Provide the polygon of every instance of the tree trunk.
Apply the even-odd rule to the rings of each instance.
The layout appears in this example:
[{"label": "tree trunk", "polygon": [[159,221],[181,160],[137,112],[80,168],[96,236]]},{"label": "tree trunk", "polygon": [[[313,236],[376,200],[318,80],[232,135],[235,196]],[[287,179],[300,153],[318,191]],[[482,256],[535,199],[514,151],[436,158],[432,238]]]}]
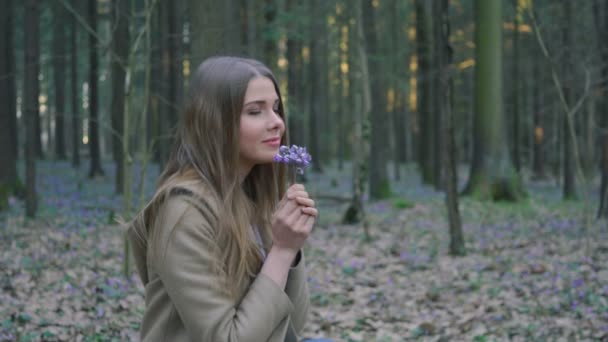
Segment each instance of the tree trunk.
[{"label": "tree trunk", "polygon": [[434,175],[432,166],[434,149],[433,122],[432,93],[431,95],[433,85],[432,81],[431,68],[432,55],[431,51],[432,41],[430,37],[431,33],[431,21],[429,11],[430,2],[423,0],[415,0],[416,22],[416,28],[418,67],[417,77],[418,111],[419,132],[418,147],[418,160],[423,182],[427,184],[434,184]]},{"label": "tree trunk", "polygon": [[[244,0],[245,4],[245,9],[246,13],[245,17],[246,23],[246,33],[245,31],[246,39],[247,53],[252,58],[257,56],[257,30],[256,9],[255,2],[248,0]],[[293,5],[288,5],[286,6],[290,7]],[[291,0],[286,0],[289,2]]]},{"label": "tree trunk", "polygon": [[391,188],[390,181],[388,176],[387,163],[391,156],[389,135],[390,125],[390,117],[386,111],[385,90],[381,76],[383,71],[380,62],[381,57],[378,45],[376,34],[377,30],[376,19],[376,11],[373,6],[372,0],[365,0],[363,6],[363,15],[364,45],[366,49],[371,91],[372,93],[370,107],[374,109],[372,118],[370,111],[371,131],[370,175],[369,184],[370,199],[383,199],[391,196]]},{"label": "tree trunk", "polygon": [[511,162],[505,142],[502,90],[502,3],[498,1],[475,0],[475,56],[476,60],[475,79],[475,117],[473,133],[474,148],[469,180],[465,192],[479,198],[486,199],[515,201],[524,196],[520,178]]},{"label": "tree trunk", "polygon": [[601,152],[600,169],[601,173],[600,200],[600,204],[598,210],[598,217],[608,218],[608,133],[606,133],[608,129],[608,64],[604,62],[608,60],[608,5],[603,1],[600,9],[600,0],[594,0],[594,9],[598,40],[600,43],[601,60],[604,61],[600,76],[602,81],[599,85],[598,110],[600,114],[599,120],[601,128],[600,134]]},{"label": "tree trunk", "polygon": [[1,30],[5,33],[5,36],[7,49],[2,51],[6,51],[6,65],[8,72],[5,81],[7,85],[7,89],[5,94],[7,94],[7,109],[9,113],[13,113],[14,115],[8,117],[8,127],[10,127],[10,142],[9,146],[12,146],[12,150],[15,160],[19,160],[19,148],[18,129],[16,113],[17,112],[16,77],[17,67],[15,57],[15,46],[13,38],[14,30],[13,26],[15,22],[13,18],[15,12],[12,0],[5,0],[7,4],[2,8],[6,8],[5,15],[7,15],[6,20],[6,29]]},{"label": "tree trunk", "polygon": [[[76,20],[76,16],[71,14],[70,25],[70,29],[71,33],[70,40],[71,58],[70,62],[71,76],[71,82],[72,118],[72,166],[76,168],[80,167],[80,150],[82,139],[82,134],[81,129],[82,129],[80,117],[79,115],[80,109],[78,98],[78,52],[78,48],[77,44],[78,38],[78,34]],[[80,2],[77,0],[72,0],[71,3],[73,9],[77,12],[77,6]]]},{"label": "tree trunk", "polygon": [[[562,0],[562,9],[565,17],[565,21],[562,30],[563,54],[564,62],[562,63],[564,75],[562,86],[564,98],[570,109],[573,105],[573,98],[571,84],[573,79],[572,74],[572,69],[574,66],[570,50],[573,46],[573,42],[571,32],[574,28],[572,25],[572,8],[570,0]],[[575,179],[574,168],[573,141],[568,113],[564,113],[563,120],[563,166],[564,172],[563,195],[564,199],[576,199]]]},{"label": "tree trunk", "polygon": [[314,172],[322,172],[322,162],[320,156],[319,121],[321,114],[321,101],[319,101],[320,93],[322,90],[322,78],[320,73],[321,65],[321,54],[320,43],[318,37],[319,26],[325,24],[320,21],[322,14],[319,9],[320,5],[318,0],[310,0],[310,7],[312,16],[310,22],[310,77],[311,91],[309,99],[311,108],[309,120],[309,146],[311,155],[316,156],[316,160],[312,164]]},{"label": "tree trunk", "polygon": [[[91,160],[89,176],[91,178],[98,176],[103,176],[104,172],[102,168],[100,150],[98,112],[98,89],[97,91],[98,71],[97,38],[91,33],[89,33],[89,109],[89,147]],[[93,32],[97,31],[97,0],[88,0],[88,24]]]},{"label": "tree trunk", "polygon": [[541,83],[542,81],[541,64],[542,59],[537,54],[532,55],[537,58],[532,58],[533,68],[533,78],[536,82],[532,88],[533,92],[532,96],[533,106],[533,125],[534,129],[533,134],[534,141],[533,156],[533,170],[534,178],[539,179],[543,179],[546,177],[545,170],[544,145],[545,139],[544,112],[542,109],[542,102]]},{"label": "tree trunk", "polygon": [[54,81],[55,103],[55,150],[56,158],[60,160],[67,159],[65,144],[64,122],[65,114],[65,67],[66,63],[65,52],[65,39],[64,16],[65,10],[62,4],[58,3],[54,3],[53,24],[53,71]]},{"label": "tree trunk", "polygon": [[[302,67],[302,59],[301,55],[302,41],[300,32],[301,28],[298,24],[291,20],[287,25],[287,32],[286,53],[288,62],[287,71],[287,93],[288,121],[290,141],[301,145],[304,141],[303,113],[301,99],[301,93],[302,89],[300,76]],[[292,14],[296,11],[294,0],[287,0],[286,5],[286,12]]]},{"label": "tree trunk", "polygon": [[[151,72],[150,95],[148,99],[149,103],[148,105],[150,118],[147,122],[147,132],[148,146],[150,146],[153,161],[159,164],[159,171],[162,172],[162,145],[164,142],[161,138],[162,126],[160,121],[161,117],[161,107],[160,98],[162,94],[163,85],[162,64],[162,38],[161,11],[157,7],[152,14],[151,19],[151,34],[153,43],[151,47]],[[191,74],[196,66],[191,64]],[[190,58],[190,62],[192,63],[194,59]],[[162,9],[162,3],[158,7]]]},{"label": "tree trunk", "polygon": [[25,36],[24,93],[24,100],[23,105],[25,118],[26,134],[26,150],[25,154],[26,158],[26,215],[31,218],[35,217],[37,209],[36,178],[36,167],[35,163],[36,153],[36,133],[35,119],[38,114],[39,100],[39,82],[38,78],[39,64],[39,7],[40,5],[38,0],[27,0],[25,4],[26,5],[24,22],[25,26],[24,30]]},{"label": "tree trunk", "polygon": [[[190,46],[192,71],[191,76],[200,63],[208,57],[222,53],[224,48],[224,38],[221,31],[218,28],[224,27],[224,3],[217,1],[209,1],[191,0],[188,2],[189,6],[190,38],[191,36]],[[161,0],[161,13],[163,13],[163,8],[167,4]],[[161,32],[167,32],[162,29]]]},{"label": "tree trunk", "polygon": [[14,48],[12,40],[13,29],[12,24],[13,9],[11,0],[2,0],[0,4],[4,10],[0,15],[0,94],[7,94],[10,96],[0,97],[0,165],[3,165],[0,169],[0,211],[4,209],[7,205],[8,196],[17,192],[19,186],[19,182],[16,165],[17,161],[17,154],[15,138],[16,124],[15,97],[13,96],[15,91],[15,74],[16,70],[13,65],[14,59]]},{"label": "tree trunk", "polygon": [[[223,0],[224,8],[224,45],[225,43],[224,52],[226,54],[239,55],[243,53],[242,46],[241,31],[239,7],[237,3],[238,0]],[[174,1],[174,3],[178,3],[180,1]]]},{"label": "tree trunk", "polygon": [[356,46],[353,50],[357,52],[357,56],[352,56],[353,58],[349,64],[357,68],[359,77],[356,82],[352,82],[354,94],[354,112],[355,118],[352,157],[353,155],[353,198],[343,217],[343,222],[349,224],[363,222],[364,234],[364,240],[369,241],[371,238],[363,199],[365,186],[366,175],[367,171],[365,166],[369,147],[368,139],[365,136],[364,129],[368,114],[371,109],[371,93],[367,57],[364,34],[363,30],[362,13],[363,2],[368,0],[361,0],[356,3],[355,8],[355,20],[356,30],[353,36]]},{"label": "tree trunk", "polygon": [[514,166],[517,172],[521,171],[520,132],[520,114],[519,110],[520,104],[519,94],[520,80],[519,72],[520,60],[520,37],[519,33],[521,16],[519,2],[515,0],[515,15],[514,22],[515,22],[513,38],[513,48],[514,54],[512,62],[513,64],[512,87],[513,105],[512,132],[512,155]]},{"label": "tree trunk", "polygon": [[[436,105],[433,111],[433,158],[432,162],[433,180],[435,189],[440,190],[444,189],[445,182],[442,165],[443,152],[445,143],[444,127],[444,122],[445,110],[440,109],[441,105]],[[443,25],[447,25],[436,20],[443,16],[442,12],[444,4],[439,1],[434,1],[433,4],[433,30],[435,51],[433,56],[434,66],[438,71],[445,67],[447,62],[441,58],[445,58],[445,44],[443,41]],[[433,96],[436,104],[441,104],[445,99],[446,91],[441,84],[442,80],[439,72],[433,79],[433,88],[434,92]]]},{"label": "tree trunk", "polygon": [[463,256],[466,252],[459,208],[457,190],[456,146],[454,135],[453,100],[452,92],[453,52],[449,39],[450,35],[449,10],[449,0],[435,0],[434,5],[437,9],[435,18],[439,20],[436,26],[440,28],[439,33],[436,37],[439,41],[436,45],[438,48],[436,52],[439,65],[439,92],[444,95],[436,98],[441,99],[439,109],[442,118],[445,125],[441,125],[442,131],[438,132],[446,138],[444,138],[445,147],[441,150],[443,168],[445,172],[446,203],[448,214],[450,242],[450,255]]},{"label": "tree trunk", "polygon": [[112,0],[113,28],[114,26],[112,42],[113,56],[111,65],[112,79],[112,126],[113,132],[112,136],[113,156],[116,163],[115,176],[115,191],[118,195],[123,193],[124,174],[123,155],[123,145],[122,141],[124,124],[123,123],[125,95],[125,71],[129,50],[129,31],[130,1],[126,0]]},{"label": "tree trunk", "polygon": [[[276,26],[277,6],[276,0],[264,0],[264,31],[263,35],[264,55],[264,63],[272,70],[276,70],[277,65],[278,51],[277,44],[278,36],[277,32],[278,30]],[[319,159],[317,154],[317,156],[317,162]],[[319,7],[322,4],[318,3]]]}]

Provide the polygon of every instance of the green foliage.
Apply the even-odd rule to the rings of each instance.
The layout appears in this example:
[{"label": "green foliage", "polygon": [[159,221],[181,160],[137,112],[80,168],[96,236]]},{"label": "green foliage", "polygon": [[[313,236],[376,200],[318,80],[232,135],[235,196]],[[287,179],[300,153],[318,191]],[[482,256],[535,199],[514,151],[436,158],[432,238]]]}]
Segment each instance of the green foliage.
[{"label": "green foliage", "polygon": [[415,204],[415,203],[407,199],[403,198],[395,198],[393,201],[393,206],[397,209],[406,209],[413,208]]}]

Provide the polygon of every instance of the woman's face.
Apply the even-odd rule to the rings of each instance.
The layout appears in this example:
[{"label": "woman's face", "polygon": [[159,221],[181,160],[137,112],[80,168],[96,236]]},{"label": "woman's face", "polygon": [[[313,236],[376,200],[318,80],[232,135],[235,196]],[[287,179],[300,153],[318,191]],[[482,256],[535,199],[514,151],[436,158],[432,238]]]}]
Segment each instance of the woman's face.
[{"label": "woman's face", "polygon": [[280,145],[282,136],[285,130],[284,122],[278,112],[279,106],[279,98],[272,81],[266,77],[259,76],[250,80],[246,92],[240,120],[240,162],[242,170],[246,175],[254,165],[273,162],[273,158],[278,152]]}]

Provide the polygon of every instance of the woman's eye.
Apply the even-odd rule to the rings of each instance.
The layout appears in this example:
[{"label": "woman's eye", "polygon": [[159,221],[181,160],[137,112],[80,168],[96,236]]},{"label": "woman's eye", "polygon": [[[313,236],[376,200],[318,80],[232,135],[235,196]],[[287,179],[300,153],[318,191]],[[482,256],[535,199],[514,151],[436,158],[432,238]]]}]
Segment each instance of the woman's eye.
[{"label": "woman's eye", "polygon": [[261,113],[261,111],[255,110],[253,111],[249,111],[248,114],[251,115],[256,115]]}]

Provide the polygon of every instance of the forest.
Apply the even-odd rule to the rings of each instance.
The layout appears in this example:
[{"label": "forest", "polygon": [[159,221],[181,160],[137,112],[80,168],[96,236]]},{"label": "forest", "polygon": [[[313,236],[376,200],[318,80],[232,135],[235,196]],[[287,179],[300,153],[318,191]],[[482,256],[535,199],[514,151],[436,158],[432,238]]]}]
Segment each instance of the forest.
[{"label": "forest", "polygon": [[285,106],[290,143],[306,146],[314,161],[301,179],[317,205],[320,215],[305,248],[312,308],[303,337],[351,341],[608,341],[608,1],[598,0],[227,0],[220,1],[176,0],[0,0],[0,341],[137,341],[144,307],[144,289],[133,265],[123,223],[133,219],[154,193],[158,176],[167,164],[191,76],[202,61],[216,55],[246,56],[265,62],[276,76]]}]

